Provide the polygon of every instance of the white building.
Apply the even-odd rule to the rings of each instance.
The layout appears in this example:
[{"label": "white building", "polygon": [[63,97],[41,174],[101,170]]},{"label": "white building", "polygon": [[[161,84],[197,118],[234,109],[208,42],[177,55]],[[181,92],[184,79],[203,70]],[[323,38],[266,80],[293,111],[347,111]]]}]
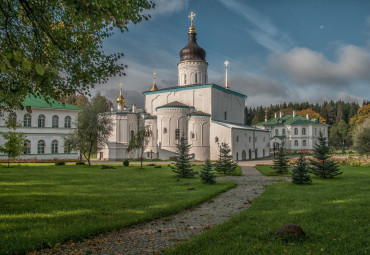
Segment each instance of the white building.
[{"label": "white building", "polygon": [[191,146],[190,153],[194,154],[195,159],[204,160],[209,158],[213,160],[218,159],[220,143],[228,143],[231,148],[234,160],[242,160],[265,157],[269,155],[269,132],[243,124],[244,122],[245,95],[230,89],[227,84],[227,77],[225,87],[214,84],[209,84],[207,70],[208,64],[205,59],[207,53],[196,43],[196,33],[192,22],[188,33],[189,37],[188,43],[180,52],[180,61],[178,65],[178,82],[177,86],[158,90],[154,80],[151,90],[143,92],[145,99],[145,110],[137,110],[135,106],[131,109],[125,109],[121,88],[121,93],[117,100],[118,110],[110,113],[115,124],[115,128],[106,146],[97,156],[102,159],[122,159],[130,156],[125,154],[127,146],[132,135],[145,126],[153,132],[146,150],[145,157],[167,159],[177,151],[176,145],[182,135],[186,135]]},{"label": "white building", "polygon": [[260,128],[266,130],[270,132],[270,150],[276,150],[282,147],[287,150],[292,151],[306,151],[308,152],[313,151],[316,142],[320,132],[326,137],[328,137],[328,125],[320,122],[318,118],[309,118],[308,114],[304,117],[296,114],[296,111],[293,111],[293,115],[284,115],[281,111],[279,117],[275,113],[275,118],[268,120],[266,115],[265,118],[265,122],[262,122],[255,125]]},{"label": "white building", "polygon": [[[22,127],[17,128],[17,132],[22,132],[26,137],[26,141],[25,145],[26,149],[24,154],[19,157],[23,159],[79,159],[79,153],[75,151],[70,152],[65,150],[64,145],[64,137],[73,131],[77,127],[78,115],[80,108],[67,104],[63,104],[54,100],[51,100],[49,105],[43,98],[39,98],[32,96],[28,96],[22,105],[26,106],[30,106],[32,111],[30,114],[25,110],[17,110],[12,113],[6,112],[0,119],[0,135],[10,130],[5,126],[9,118],[15,118],[17,123]],[[0,159],[6,159],[8,155],[0,154]],[[1,135],[0,140],[1,145],[5,143],[3,136]]]}]

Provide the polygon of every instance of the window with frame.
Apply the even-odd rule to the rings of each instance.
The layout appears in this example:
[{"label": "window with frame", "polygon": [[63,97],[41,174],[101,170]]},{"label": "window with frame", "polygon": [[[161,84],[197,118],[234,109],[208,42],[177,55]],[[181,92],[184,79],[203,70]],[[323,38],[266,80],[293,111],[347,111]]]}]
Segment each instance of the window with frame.
[{"label": "window with frame", "polygon": [[193,132],[191,132],[191,138],[194,139],[195,139],[195,133]]},{"label": "window with frame", "polygon": [[27,113],[27,114],[24,115],[23,126],[26,127],[31,127],[32,116],[31,115]]},{"label": "window with frame", "polygon": [[163,131],[164,134],[168,133],[167,132],[167,128],[164,128]]},{"label": "window with frame", "polygon": [[224,114],[224,120],[227,120],[227,111],[225,111]]},{"label": "window with frame", "polygon": [[134,129],[133,131],[132,129],[130,132],[130,140],[134,137],[135,133]]},{"label": "window with frame", "polygon": [[52,127],[54,128],[58,128],[59,124],[59,117],[56,115],[55,114],[52,118]]},{"label": "window with frame", "polygon": [[66,116],[64,120],[64,127],[67,128],[71,128],[71,117],[70,116]]},{"label": "window with frame", "polygon": [[25,140],[24,145],[25,151],[24,149],[24,154],[31,154],[31,141],[29,140]]},{"label": "window with frame", "polygon": [[251,136],[249,136],[249,142],[251,142]]},{"label": "window with frame", "polygon": [[175,139],[178,140],[180,139],[180,129],[175,129]]},{"label": "window with frame", "polygon": [[38,127],[45,127],[45,116],[42,114],[40,114],[38,118]]},{"label": "window with frame", "polygon": [[8,122],[10,125],[14,125],[15,126],[17,122],[17,117],[16,113],[13,112],[9,114],[8,118]]},{"label": "window with frame", "polygon": [[45,152],[45,142],[43,140],[39,140],[38,142],[37,149],[37,153],[40,154],[44,154]]},{"label": "window with frame", "polygon": [[236,136],[236,142],[239,142],[239,136]]},{"label": "window with frame", "polygon": [[294,146],[298,146],[298,140],[295,140],[294,142]]},{"label": "window with frame", "polygon": [[66,139],[64,142],[64,153],[67,154],[71,153],[71,149],[69,147],[69,143]]},{"label": "window with frame", "polygon": [[306,140],[303,140],[303,146],[306,146]]},{"label": "window with frame", "polygon": [[57,154],[58,152],[58,142],[57,140],[53,140],[51,144],[51,153],[53,154]]},{"label": "window with frame", "polygon": [[198,83],[198,75],[199,74],[195,73],[195,83]]},{"label": "window with frame", "polygon": [[282,129],[282,135],[286,135],[286,133],[285,129]]},{"label": "window with frame", "polygon": [[295,128],[294,131],[294,135],[298,135],[298,128]]},{"label": "window with frame", "polygon": [[302,135],[306,135],[306,128],[302,128]]},{"label": "window with frame", "polygon": [[217,137],[215,137],[215,143],[218,143],[219,142],[219,138]]},{"label": "window with frame", "polygon": [[279,134],[279,130],[277,129],[275,129],[275,135],[278,136]]},{"label": "window with frame", "polygon": [[184,74],[184,84],[186,84],[186,74]]}]

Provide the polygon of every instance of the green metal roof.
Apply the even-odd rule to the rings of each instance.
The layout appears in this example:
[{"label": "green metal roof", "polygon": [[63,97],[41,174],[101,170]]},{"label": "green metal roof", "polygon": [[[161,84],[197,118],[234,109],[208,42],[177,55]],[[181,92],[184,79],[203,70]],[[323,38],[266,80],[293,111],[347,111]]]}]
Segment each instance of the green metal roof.
[{"label": "green metal roof", "polygon": [[256,124],[256,126],[269,126],[288,125],[292,125],[311,124],[320,124],[327,125],[319,122],[317,118],[306,119],[306,118],[300,115],[296,115],[294,118],[293,115],[285,115],[281,118],[275,118],[271,119],[266,122],[261,122]]},{"label": "green metal roof", "polygon": [[26,106],[38,108],[44,108],[61,109],[76,110],[80,110],[82,109],[78,107],[70,104],[60,102],[54,99],[49,99],[48,102],[41,96],[37,97],[33,95],[28,95],[23,102],[23,105]]}]

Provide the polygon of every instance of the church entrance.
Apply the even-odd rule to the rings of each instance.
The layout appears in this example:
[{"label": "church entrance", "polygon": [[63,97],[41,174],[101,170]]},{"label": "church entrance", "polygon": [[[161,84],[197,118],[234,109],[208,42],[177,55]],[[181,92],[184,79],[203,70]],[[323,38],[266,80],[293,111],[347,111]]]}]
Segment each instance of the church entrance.
[{"label": "church entrance", "polygon": [[242,152],[242,159],[243,161],[246,160],[246,152],[244,149]]}]

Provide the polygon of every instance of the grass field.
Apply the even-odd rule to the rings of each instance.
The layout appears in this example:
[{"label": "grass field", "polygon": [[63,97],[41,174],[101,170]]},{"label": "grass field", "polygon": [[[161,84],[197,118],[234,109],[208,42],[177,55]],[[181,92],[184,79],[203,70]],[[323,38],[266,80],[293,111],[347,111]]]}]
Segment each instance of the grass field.
[{"label": "grass field", "polygon": [[[223,224],[213,228],[204,234],[194,238],[192,241],[181,244],[174,250],[166,252],[169,254],[278,254],[370,254],[370,167],[342,167],[343,174],[334,179],[324,180],[313,178],[313,185],[296,185],[289,182],[272,184],[266,190],[263,194],[254,201],[250,208]],[[281,226],[288,223],[294,223],[302,226],[307,235],[306,240],[285,242],[275,238],[274,233]]]},{"label": "grass field", "polygon": [[[218,183],[214,185],[201,184],[199,177],[178,180],[174,173],[165,165],[161,168],[145,167],[146,168],[117,166],[113,169],[102,170],[98,165],[92,167],[71,165],[61,166],[52,166],[29,165],[27,166],[14,166],[10,168],[0,167],[0,254],[21,253],[43,247],[48,247],[69,239],[79,240],[85,237],[95,235],[103,232],[117,229],[155,218],[171,214],[193,206],[213,196],[234,186],[234,183]],[[188,190],[188,186],[192,186],[196,190]]]}]

